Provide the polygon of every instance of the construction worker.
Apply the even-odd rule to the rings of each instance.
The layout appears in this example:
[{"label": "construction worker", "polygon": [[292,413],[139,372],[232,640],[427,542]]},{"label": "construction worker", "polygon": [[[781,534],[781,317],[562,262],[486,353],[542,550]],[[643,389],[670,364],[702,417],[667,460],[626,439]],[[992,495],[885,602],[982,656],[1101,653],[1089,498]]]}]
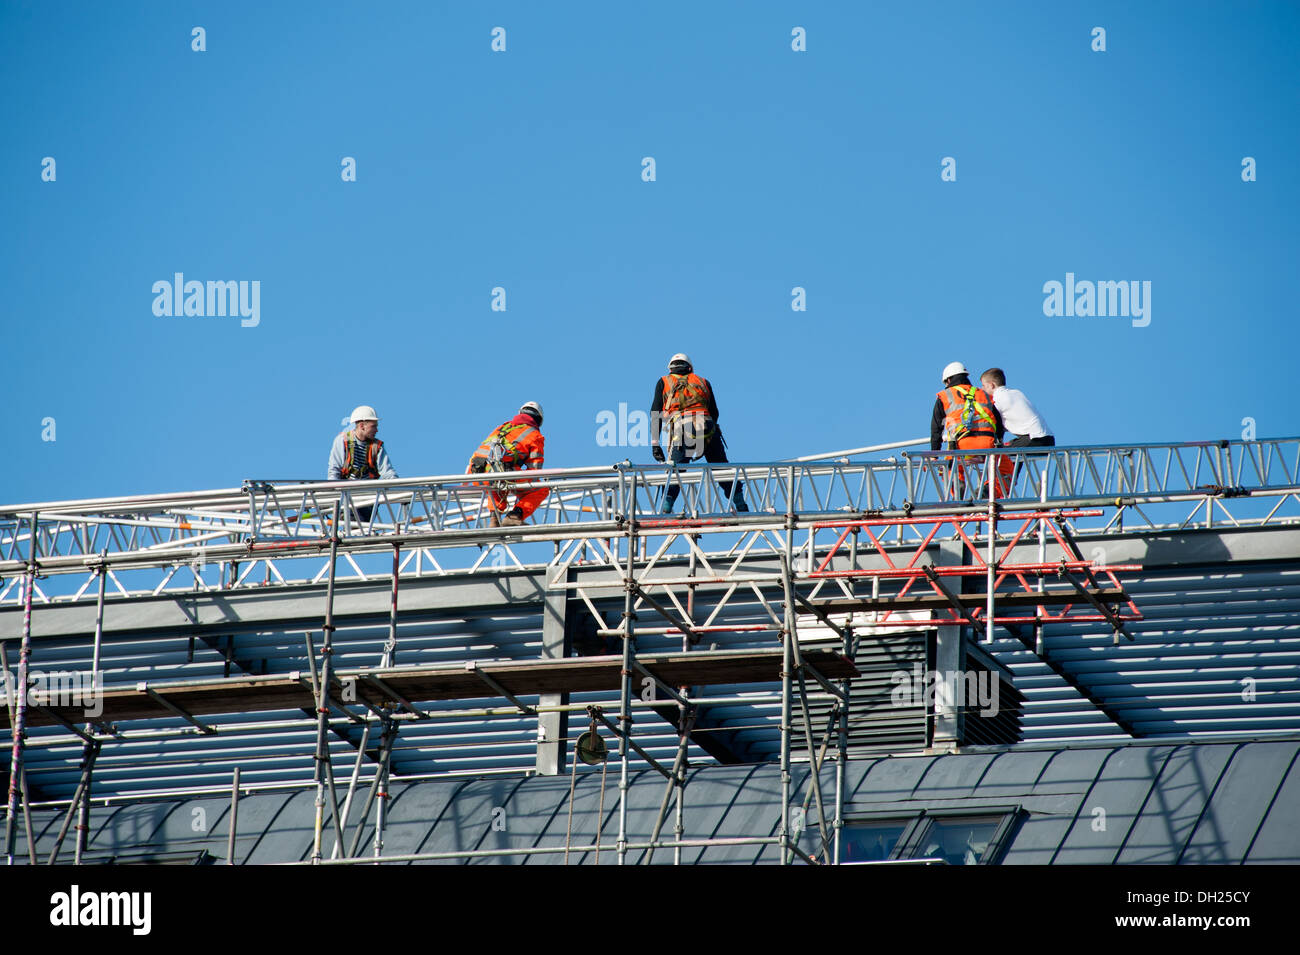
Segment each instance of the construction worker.
[{"label": "construction worker", "polygon": [[[702,456],[710,464],[727,463],[726,444],[717,421],[719,413],[710,383],[695,374],[690,358],[682,352],[672,356],[668,365],[669,374],[657,381],[651,407],[651,452],[656,461],[679,464],[695,460]],[[681,487],[674,481],[667,488],[661,507],[661,513],[671,513]],[[734,507],[737,512],[747,512],[749,508],[743,496],[743,481],[735,481]],[[718,481],[719,489],[727,498],[732,498],[732,481]],[[668,450],[667,455],[660,444],[660,429],[668,432]]]},{"label": "construction worker", "polygon": [[376,438],[379,419],[374,407],[362,405],[355,408],[351,415],[352,428],[343,431],[334,440],[328,463],[328,480],[390,479],[399,477],[391,464],[381,441]]},{"label": "construction worker", "polygon": [[[1004,428],[999,412],[986,392],[971,385],[967,370],[961,362],[950,362],[942,371],[943,390],[937,393],[931,421],[931,450],[936,451],[945,446],[950,449],[971,449],[996,447]],[[957,485],[953,490],[957,497],[965,497],[967,467],[979,469],[983,462],[980,457],[971,456],[961,459],[956,469]],[[999,490],[1005,493],[1005,487],[999,482]]]},{"label": "construction worker", "polygon": [[[539,429],[543,419],[542,407],[539,402],[530,401],[522,405],[518,414],[489,433],[471,458],[466,473],[485,473],[541,469],[544,465],[544,438]],[[498,481],[491,483],[488,495],[493,507],[490,517],[492,526],[517,526],[523,524],[547,497],[549,489],[542,487],[517,494],[514,507],[509,504],[510,482]]]},{"label": "construction worker", "polygon": [[1022,391],[1006,387],[1006,379],[1003,370],[997,367],[986,370],[981,376],[981,385],[990,396],[1008,432],[1016,436],[1005,446],[1012,447],[1046,447],[1055,446],[1055,436]]}]

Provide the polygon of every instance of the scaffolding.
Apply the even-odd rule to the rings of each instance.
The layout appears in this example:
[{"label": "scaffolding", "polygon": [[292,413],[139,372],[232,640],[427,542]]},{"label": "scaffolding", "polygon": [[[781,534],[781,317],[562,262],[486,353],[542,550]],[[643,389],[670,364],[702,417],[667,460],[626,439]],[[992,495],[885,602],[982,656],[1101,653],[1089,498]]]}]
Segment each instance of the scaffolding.
[{"label": "scaffolding", "polygon": [[[1142,527],[1189,527],[1200,515],[1246,527],[1295,520],[1289,505],[1300,503],[1300,439],[1007,452],[915,453],[882,462],[785,462],[692,468],[619,466],[522,473],[517,487],[547,486],[552,494],[534,525],[508,529],[488,527],[486,494],[459,476],[359,483],[250,481],[237,490],[0,508],[0,600],[24,607],[17,686],[26,689],[33,597],[48,605],[96,604],[91,666],[97,676],[108,584],[115,586],[114,613],[140,596],[175,593],[182,568],[193,573],[189,591],[218,592],[293,584],[280,568],[306,563],[304,582],[326,585],[320,647],[307,639],[308,673],[102,688],[103,720],[9,691],[11,743],[5,850],[11,863],[22,810],[31,862],[36,862],[23,762],[26,726],[61,725],[84,745],[82,776],[50,860],[77,818],[74,859],[82,861],[95,762],[102,747],[127,740],[221,731],[220,714],[299,709],[315,723],[313,864],[397,862],[608,851],[623,865],[637,851],[648,864],[657,850],[720,845],[774,845],[782,863],[835,864],[840,858],[851,678],[863,619],[872,628],[965,627],[989,641],[1001,626],[1068,680],[1044,653],[1043,626],[1064,620],[1105,623],[1118,643],[1141,613],[1119,579],[1141,566],[1087,560],[1078,539],[1113,533],[1130,511]],[[548,717],[586,712],[588,754],[605,733],[618,741],[617,839],[574,846],[384,856],[382,849],[393,745],[407,723],[437,718]],[[400,585],[404,576],[479,574],[496,547],[520,567],[531,545],[548,546],[547,595],[585,607],[599,637],[617,641],[619,655],[538,660],[431,667],[395,666]],[[781,807],[775,835],[728,839],[690,838],[683,827],[689,747],[701,710],[735,700],[697,694],[699,686],[779,683]],[[342,563],[357,581],[370,579],[362,565],[391,555],[390,633],[377,668],[340,669],[333,666],[334,601]],[[630,767],[634,754],[665,780],[655,826],[644,840],[628,831]],[[633,712],[675,708],[677,745],[671,766],[653,757],[634,738]],[[327,737],[341,723],[362,728],[363,740],[341,803]],[[774,635],[768,649],[742,652],[701,648],[710,636],[739,630]],[[379,760],[356,822],[351,819],[372,726],[380,730]],[[737,594],[756,597],[766,622],[729,624],[723,610]],[[793,806],[792,748],[798,736],[811,766],[802,807]],[[564,692],[618,689],[615,719],[601,706],[559,702]],[[964,563],[938,567],[924,555],[948,534],[963,547]],[[816,849],[804,850],[791,813],[815,803]],[[186,727],[132,732],[112,722],[178,716]],[[494,698],[505,704],[426,712],[421,701]],[[637,637],[681,638],[681,652],[639,654]],[[1179,522],[1156,524],[1146,511],[1191,502],[1194,510]],[[800,627],[811,620],[833,636],[833,647],[800,640]],[[682,516],[659,513],[669,483],[682,486]],[[1266,512],[1251,517],[1229,512],[1224,500],[1256,498]],[[596,604],[620,592],[622,617],[612,626]],[[730,505],[743,481],[754,512],[736,514]],[[820,739],[810,716],[813,703],[831,705]],[[577,776],[577,739],[546,739],[560,745]],[[704,589],[718,596],[707,615],[699,614],[695,597]],[[152,574],[145,587],[129,591],[118,576]],[[570,579],[577,564],[606,571],[579,581]],[[42,575],[66,584],[45,594],[36,582]],[[831,793],[822,790],[826,761],[835,764]],[[370,855],[360,854],[366,825],[374,828]],[[231,790],[233,820],[241,790],[237,769]],[[235,861],[233,821],[227,861]],[[672,811],[672,838],[661,837]],[[862,566],[867,553],[884,566]]]}]

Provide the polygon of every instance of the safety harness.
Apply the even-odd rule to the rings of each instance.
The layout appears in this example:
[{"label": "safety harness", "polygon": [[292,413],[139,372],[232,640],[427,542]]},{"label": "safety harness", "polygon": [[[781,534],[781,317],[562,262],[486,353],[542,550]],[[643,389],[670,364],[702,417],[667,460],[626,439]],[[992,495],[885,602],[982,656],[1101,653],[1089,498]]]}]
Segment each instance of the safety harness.
[{"label": "safety harness", "polygon": [[[382,447],[383,442],[378,439],[372,439],[366,443],[365,464],[360,474],[356,474],[356,479],[376,479],[380,476],[377,467],[377,459],[378,449]],[[354,431],[350,430],[344,433],[344,463],[340,471],[343,479],[352,479],[356,470],[354,466],[356,450],[356,439]]]}]

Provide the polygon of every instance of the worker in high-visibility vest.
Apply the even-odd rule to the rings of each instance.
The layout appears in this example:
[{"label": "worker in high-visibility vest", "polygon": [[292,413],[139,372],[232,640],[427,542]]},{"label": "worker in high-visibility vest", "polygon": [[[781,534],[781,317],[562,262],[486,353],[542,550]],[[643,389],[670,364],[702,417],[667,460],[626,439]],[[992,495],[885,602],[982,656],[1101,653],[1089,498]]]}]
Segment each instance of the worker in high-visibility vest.
[{"label": "worker in high-visibility vest", "polygon": [[[1004,428],[1000,414],[985,390],[972,386],[966,367],[960,362],[951,362],[943,369],[942,378],[944,389],[937,393],[931,421],[931,450],[936,451],[944,447],[951,449],[973,449],[997,447]],[[959,458],[956,471],[957,484],[952,490],[956,497],[964,497],[966,492],[966,473],[968,469],[978,470],[984,462],[981,456]],[[1003,468],[1012,466],[1009,460],[998,463],[1000,477],[994,486],[995,497],[1005,494],[1007,488]]]},{"label": "worker in high-visibility vest", "polygon": [[[466,473],[480,474],[506,471],[537,470],[544,467],[544,438],[540,430],[543,418],[542,405],[530,400],[524,404],[516,415],[489,433],[471,458]],[[510,481],[493,481],[489,486],[488,497],[492,507],[490,521],[492,526],[517,526],[523,524],[549,495],[549,489],[542,487],[515,493]],[[515,494],[515,502],[512,507],[509,500],[511,493]]]},{"label": "worker in high-visibility vest", "polygon": [[[356,407],[350,417],[352,427],[337,435],[332,446],[327,469],[327,479],[332,480],[359,480],[392,479],[398,476],[389,459],[383,442],[376,437],[380,420],[374,407],[364,405]],[[371,521],[374,504],[355,504],[355,517],[363,524]]]},{"label": "worker in high-visibility vest", "polygon": [[[671,356],[668,373],[657,381],[651,407],[651,449],[653,457],[659,462],[686,463],[702,457],[710,464],[727,463],[726,444],[717,422],[719,414],[712,387],[708,381],[696,375],[689,357],[682,352]],[[732,501],[737,512],[745,512],[749,510],[743,494],[743,481],[734,481],[735,493],[732,497],[733,482],[719,480],[718,486],[721,493]],[[681,487],[674,481],[667,488],[661,507],[661,513],[671,513]],[[667,434],[668,451],[661,446],[661,430]]]},{"label": "worker in high-visibility vest", "polygon": [[362,405],[354,409],[350,418],[352,426],[335,437],[327,468],[327,479],[332,480],[390,479],[399,477],[390,462],[382,441],[376,438],[379,425],[379,419],[374,407]]}]

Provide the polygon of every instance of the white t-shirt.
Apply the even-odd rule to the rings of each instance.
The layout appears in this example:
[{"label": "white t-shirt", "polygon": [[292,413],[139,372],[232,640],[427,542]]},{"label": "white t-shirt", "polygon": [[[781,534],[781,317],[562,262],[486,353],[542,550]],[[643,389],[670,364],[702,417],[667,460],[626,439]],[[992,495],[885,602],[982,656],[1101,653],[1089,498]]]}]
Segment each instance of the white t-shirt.
[{"label": "white t-shirt", "polygon": [[995,406],[1001,415],[1006,430],[1013,435],[1039,438],[1052,434],[1045,421],[1021,391],[1003,386],[995,389],[991,396]]}]

